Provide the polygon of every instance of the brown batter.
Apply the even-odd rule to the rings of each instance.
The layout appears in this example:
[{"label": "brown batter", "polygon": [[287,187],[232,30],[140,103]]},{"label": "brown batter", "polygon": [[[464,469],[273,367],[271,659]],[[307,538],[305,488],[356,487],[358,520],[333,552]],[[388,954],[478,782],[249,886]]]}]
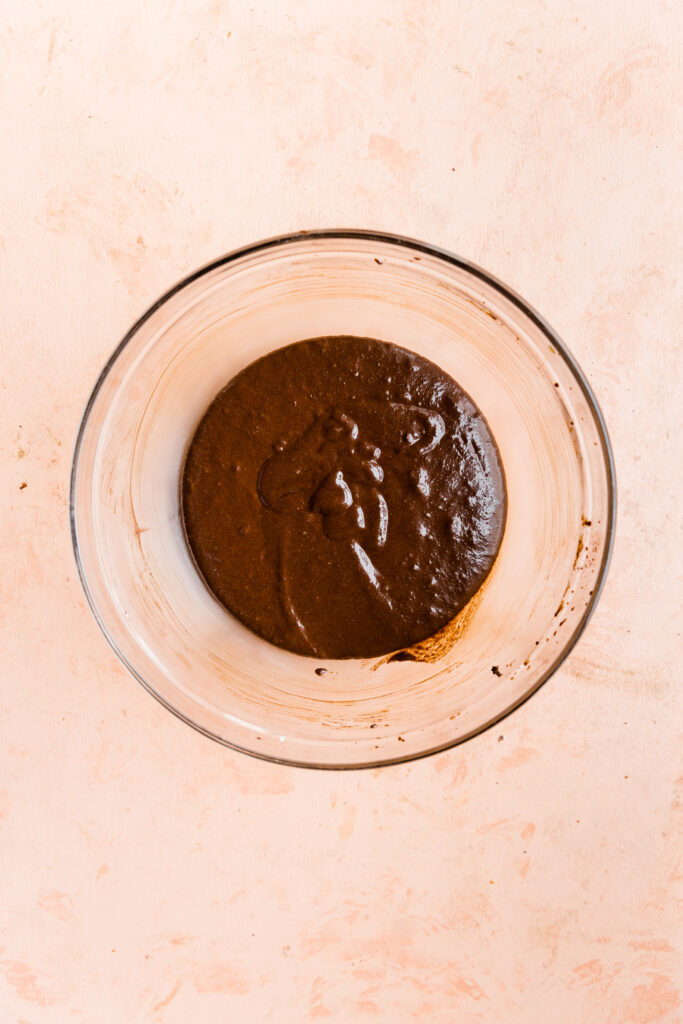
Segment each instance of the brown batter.
[{"label": "brown batter", "polygon": [[299,654],[327,658],[369,657],[385,654],[427,638],[451,620],[479,588],[491,568],[501,542],[506,506],[504,478],[498,452],[484,417],[455,381],[425,358],[393,345],[366,338],[336,337],[307,340],[274,351],[243,370],[218,394],[201,420],[188,451],[182,483],[182,509],[189,545],[202,575],[213,593],[237,618],[265,639]]}]

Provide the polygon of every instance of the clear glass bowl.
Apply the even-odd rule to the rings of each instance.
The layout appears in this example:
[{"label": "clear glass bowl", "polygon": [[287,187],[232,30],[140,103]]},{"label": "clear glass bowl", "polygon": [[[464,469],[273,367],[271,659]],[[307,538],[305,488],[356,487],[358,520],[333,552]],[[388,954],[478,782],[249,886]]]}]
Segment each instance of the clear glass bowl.
[{"label": "clear glass bowl", "polygon": [[[239,250],[194,273],[156,302],[123,339],[94,387],[79,430],[72,471],[71,520],[75,555],[86,595],[105,636],[128,669],[163,705],[206,735],[250,754],[294,764],[333,768],[369,766],[405,760],[449,747],[484,729],[518,706],[550,676],[576,642],[598,598],[607,570],[615,522],[614,467],[607,433],[598,405],[579,367],[552,329],[516,295],[481,270],[444,251],[416,241],[364,231],[320,231],[273,239]],[[249,632],[214,599],[195,570],[185,542],[179,511],[179,482],[186,447],[205,408],[221,387],[244,366],[272,349],[307,337],[340,334],[368,336],[396,343],[432,359],[458,381],[485,414],[500,449],[507,480],[509,508],[502,548],[487,582],[450,627],[413,651],[414,661],[381,659],[321,662],[278,649]]]}]

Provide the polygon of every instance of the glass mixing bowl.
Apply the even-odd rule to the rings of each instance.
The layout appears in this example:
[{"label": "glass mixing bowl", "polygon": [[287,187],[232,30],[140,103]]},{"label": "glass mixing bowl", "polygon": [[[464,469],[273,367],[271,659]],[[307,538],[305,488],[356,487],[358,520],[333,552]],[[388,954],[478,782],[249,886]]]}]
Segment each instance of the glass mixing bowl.
[{"label": "glass mixing bowl", "polygon": [[[167,708],[206,735],[239,750],[281,762],[331,768],[361,767],[400,761],[449,747],[493,724],[532,694],[555,670],[576,642],[598,598],[607,570],[615,522],[615,473],[605,423],[585,377],[557,335],[525,302],[486,273],[447,252],[413,240],[363,231],[318,231],[261,242],[228,255],[191,275],[158,300],[125,337],[104,369],[87,404],[76,442],[71,485],[71,526],[76,559],[85,592],[100,627],[126,668]],[[500,553],[483,587],[449,627],[397,660],[378,659],[323,662],[278,649],[248,631],[215,600],[196,571],[186,544],[179,508],[180,475],[188,443],[211,398],[243,367],[272,349],[307,337],[342,334],[375,337],[426,355],[454,377],[485,414],[501,452],[508,489],[508,517]]]}]

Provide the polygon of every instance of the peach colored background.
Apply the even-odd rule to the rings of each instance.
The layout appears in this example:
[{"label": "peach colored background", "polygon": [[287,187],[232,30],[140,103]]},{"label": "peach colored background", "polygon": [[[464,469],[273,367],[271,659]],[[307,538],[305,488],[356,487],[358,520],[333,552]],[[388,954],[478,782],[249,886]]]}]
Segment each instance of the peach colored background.
[{"label": "peach colored background", "polygon": [[[682,384],[675,365],[674,271],[680,264],[676,134],[680,91],[674,2],[491,0],[473,4],[407,0],[207,3],[61,0],[25,6],[6,0],[0,46],[2,153],[0,435],[2,439],[2,601],[0,753],[0,1021],[4,1024],[183,1024],[198,1022],[508,1024],[645,1024],[680,1021],[681,810],[680,645],[675,561],[681,487],[674,448]],[[262,236],[311,226],[363,226],[407,233],[456,250],[502,277],[540,309],[567,340],[596,387],[615,445],[621,497],[618,539],[608,586],[585,636],[562,670],[512,718],[456,750],[413,764],[363,773],[324,774],[259,763],[207,741],[164,711],[122,670],[97,630],[75,576],[66,517],[69,459],[81,410],[99,369],[125,329],[162,290],[203,261]]]}]

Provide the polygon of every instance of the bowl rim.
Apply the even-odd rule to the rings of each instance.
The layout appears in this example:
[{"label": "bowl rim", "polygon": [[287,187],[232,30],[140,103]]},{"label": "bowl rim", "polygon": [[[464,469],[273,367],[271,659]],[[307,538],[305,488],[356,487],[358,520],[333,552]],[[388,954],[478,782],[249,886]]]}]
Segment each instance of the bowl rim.
[{"label": "bowl rim", "polygon": [[[235,249],[205,264],[181,279],[164,293],[136,320],[110,355],[98,377],[87,400],[76,435],[71,467],[69,494],[69,518],[71,539],[78,575],[89,607],[102,633],[119,660],[133,677],[168,711],[200,733],[224,746],[258,759],[296,767],[343,771],[382,767],[417,760],[452,748],[491,728],[524,704],[560,667],[578,642],[597,605],[605,584],[613,550],[616,525],[617,497],[615,461],[606,423],[596,397],[582,369],[558,334],[542,316],[515,291],[484,269],[444,248],[402,235],[376,230],[336,228],[305,230],[275,236]],[[598,430],[607,479],[608,508],[604,549],[594,588],[586,608],[573,633],[549,668],[536,679],[528,690],[500,712],[464,735],[424,750],[375,760],[333,764],[278,757],[239,745],[206,728],[176,708],[137,671],[122,651],[101,614],[89,585],[79,546],[76,510],[76,497],[80,456],[92,409],[107,378],[121,354],[147,320],[181,290],[213,271],[249,255],[309,240],[346,240],[368,241],[400,246],[428,255],[465,271],[492,287],[519,309],[542,331],[572,372],[589,406]]]}]

